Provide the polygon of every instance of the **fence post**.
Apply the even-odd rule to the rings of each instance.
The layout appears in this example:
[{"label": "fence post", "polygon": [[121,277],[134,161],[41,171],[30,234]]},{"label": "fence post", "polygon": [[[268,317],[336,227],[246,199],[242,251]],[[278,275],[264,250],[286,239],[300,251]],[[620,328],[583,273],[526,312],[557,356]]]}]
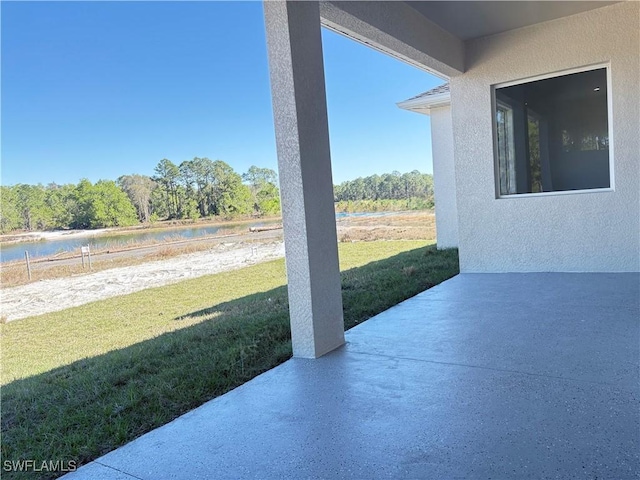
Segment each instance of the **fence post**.
[{"label": "fence post", "polygon": [[28,251],[25,251],[26,267],[27,265],[28,280],[31,281],[32,277],[31,267],[30,264],[30,260]]},{"label": "fence post", "polygon": [[82,264],[84,270],[85,266],[85,254],[87,255],[89,267],[91,271],[92,268],[90,252],[90,246],[88,245],[86,246],[81,246]]}]

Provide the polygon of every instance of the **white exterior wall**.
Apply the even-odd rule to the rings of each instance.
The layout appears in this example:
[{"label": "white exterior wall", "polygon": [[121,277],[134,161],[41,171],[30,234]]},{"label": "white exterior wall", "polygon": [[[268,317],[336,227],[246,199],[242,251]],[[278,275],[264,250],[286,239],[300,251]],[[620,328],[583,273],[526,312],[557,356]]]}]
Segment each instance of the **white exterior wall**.
[{"label": "white exterior wall", "polygon": [[[451,79],[451,89],[461,272],[589,271],[640,271],[640,140],[640,27],[640,2],[624,2],[615,5],[469,42],[467,46],[467,72]],[[610,63],[610,95],[612,108],[610,144],[614,175],[611,180],[612,191],[554,194],[496,199],[492,132],[491,85],[601,63]]]},{"label": "white exterior wall", "polygon": [[455,168],[454,159],[453,134],[451,112],[451,106],[430,109],[434,184],[437,239],[437,249],[458,247],[458,216],[456,200]]}]

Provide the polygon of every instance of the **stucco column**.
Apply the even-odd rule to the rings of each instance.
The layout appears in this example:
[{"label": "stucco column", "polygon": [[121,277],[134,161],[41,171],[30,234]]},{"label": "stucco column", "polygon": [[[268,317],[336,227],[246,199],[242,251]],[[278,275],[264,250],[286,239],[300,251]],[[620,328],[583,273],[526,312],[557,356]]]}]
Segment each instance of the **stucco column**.
[{"label": "stucco column", "polygon": [[430,109],[433,164],[433,172],[437,244],[437,249],[458,248],[458,219],[455,174],[454,150],[453,139],[453,127],[450,104]]},{"label": "stucco column", "polygon": [[264,1],[264,8],[281,193],[293,351],[297,357],[316,358],[344,344],[344,328],[331,169],[319,6],[317,2],[305,1]]}]

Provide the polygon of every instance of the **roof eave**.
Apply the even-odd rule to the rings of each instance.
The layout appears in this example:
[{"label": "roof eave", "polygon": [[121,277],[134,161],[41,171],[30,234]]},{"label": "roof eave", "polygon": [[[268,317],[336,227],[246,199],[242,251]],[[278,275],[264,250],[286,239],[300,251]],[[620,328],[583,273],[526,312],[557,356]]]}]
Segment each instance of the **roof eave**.
[{"label": "roof eave", "polygon": [[446,106],[450,104],[450,92],[440,93],[442,94],[430,95],[426,97],[416,98],[399,102],[396,104],[399,108],[410,111],[427,115],[430,115],[432,109]]}]

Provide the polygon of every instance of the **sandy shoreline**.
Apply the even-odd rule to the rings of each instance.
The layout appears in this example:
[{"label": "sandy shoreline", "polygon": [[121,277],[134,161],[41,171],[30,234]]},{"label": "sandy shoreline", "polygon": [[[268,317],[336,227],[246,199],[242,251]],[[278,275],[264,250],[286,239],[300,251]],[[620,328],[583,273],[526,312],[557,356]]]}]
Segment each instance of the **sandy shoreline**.
[{"label": "sandy shoreline", "polygon": [[265,223],[281,221],[281,218],[277,216],[269,216],[257,218],[242,218],[234,220],[193,222],[191,223],[166,223],[154,224],[150,229],[148,225],[141,225],[130,227],[116,227],[95,229],[73,230],[33,231],[20,233],[0,235],[0,243],[8,245],[17,243],[28,242],[35,242],[45,240],[58,240],[62,238],[68,239],[99,236],[107,233],[111,235],[144,233],[158,231],[165,231],[180,230],[192,228],[202,228],[213,227],[224,228],[259,222]]},{"label": "sandy shoreline", "polygon": [[116,268],[74,277],[43,280],[25,285],[0,290],[0,313],[7,321],[11,321],[51,312],[58,311],[95,301],[174,283],[193,278],[236,269],[274,259],[284,257],[284,244],[280,240],[258,244],[236,243],[223,243],[208,251],[178,256],[170,259],[155,261],[133,266]]},{"label": "sandy shoreline", "polygon": [[102,229],[88,230],[69,230],[47,231],[32,231],[32,232],[0,236],[0,243],[9,244],[24,242],[34,242],[44,240],[56,240],[62,238],[78,238],[89,237],[106,233],[117,229],[103,228]]}]

